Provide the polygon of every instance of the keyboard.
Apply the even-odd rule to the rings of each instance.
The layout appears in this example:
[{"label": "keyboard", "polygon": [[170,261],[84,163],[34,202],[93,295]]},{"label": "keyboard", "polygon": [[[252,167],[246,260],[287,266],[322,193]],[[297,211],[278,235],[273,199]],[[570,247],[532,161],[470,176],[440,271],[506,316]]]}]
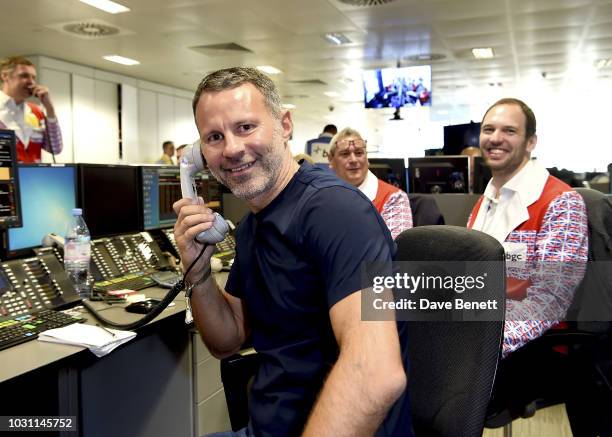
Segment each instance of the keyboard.
[{"label": "keyboard", "polygon": [[150,287],[156,286],[156,282],[153,280],[143,272],[139,272],[95,283],[94,290],[101,292],[105,292],[125,289],[132,290],[141,290]]},{"label": "keyboard", "polygon": [[84,318],[52,310],[44,310],[35,313],[16,316],[6,319],[0,319],[0,350],[5,349],[24,342],[36,339],[39,333],[47,330],[61,327],[78,322],[83,322]]}]

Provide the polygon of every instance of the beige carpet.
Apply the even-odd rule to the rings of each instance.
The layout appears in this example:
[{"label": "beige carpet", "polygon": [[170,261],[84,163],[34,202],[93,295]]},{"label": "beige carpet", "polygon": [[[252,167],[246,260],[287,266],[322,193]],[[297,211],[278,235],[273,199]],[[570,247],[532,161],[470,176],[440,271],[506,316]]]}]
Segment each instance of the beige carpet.
[{"label": "beige carpet", "polygon": [[[566,414],[564,405],[557,405],[555,406],[543,409],[537,411],[534,417],[527,419],[521,419],[515,420],[512,424],[512,437],[572,437],[570,426]],[[496,429],[485,429],[484,437],[503,437],[503,427]]]}]

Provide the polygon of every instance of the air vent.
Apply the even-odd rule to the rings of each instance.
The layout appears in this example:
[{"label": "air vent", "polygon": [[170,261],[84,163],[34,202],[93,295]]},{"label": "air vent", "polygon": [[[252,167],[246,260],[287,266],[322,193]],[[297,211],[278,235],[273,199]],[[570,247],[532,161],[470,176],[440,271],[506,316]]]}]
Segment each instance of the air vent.
[{"label": "air vent", "polygon": [[214,44],[195,46],[189,48],[193,50],[204,54],[208,56],[222,56],[230,54],[241,53],[253,53],[252,51],[238,44],[234,43],[223,43],[219,44]]},{"label": "air vent", "polygon": [[125,35],[134,34],[134,32],[117,27],[111,24],[98,19],[87,19],[79,21],[59,23],[46,26],[47,27],[68,35],[84,39],[99,39],[121,35]]},{"label": "air vent", "polygon": [[327,83],[319,79],[308,79],[304,80],[293,80],[288,82],[295,84],[312,85],[327,85]]},{"label": "air vent", "polygon": [[341,3],[353,6],[367,7],[387,4],[395,2],[397,0],[337,0]]}]

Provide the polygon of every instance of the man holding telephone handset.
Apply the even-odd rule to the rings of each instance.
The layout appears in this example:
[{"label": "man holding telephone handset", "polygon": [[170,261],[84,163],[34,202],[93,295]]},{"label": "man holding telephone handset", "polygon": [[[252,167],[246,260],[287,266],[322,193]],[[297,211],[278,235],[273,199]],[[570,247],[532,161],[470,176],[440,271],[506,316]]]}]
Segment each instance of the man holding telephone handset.
[{"label": "man holding telephone handset", "polygon": [[195,263],[186,276],[186,289],[192,289],[191,302],[195,323],[211,353],[219,359],[236,353],[250,334],[259,356],[259,368],[250,392],[248,428],[224,436],[411,436],[410,412],[407,402],[405,360],[399,343],[404,331],[395,321],[365,322],[361,320],[361,265],[370,262],[391,263],[395,248],[390,233],[370,201],[358,189],[307,163],[299,164],[293,160],[288,142],[293,129],[291,114],[283,109],[276,85],[266,76],[254,68],[230,68],[209,74],[199,85],[193,105],[203,155],[212,174],[238,197],[245,200],[251,211],[241,222],[236,231],[236,256],[224,290],[207,274],[214,245],[210,245],[198,260],[204,246],[198,242],[201,233],[217,226],[212,211],[205,207],[202,199],[183,198],[173,205],[178,217],[174,230],[184,269]]},{"label": "man holding telephone handset", "polygon": [[[43,149],[54,155],[60,153],[62,149],[62,141],[60,129],[47,87],[36,83],[36,70],[32,62],[22,57],[12,57],[1,61],[0,66],[0,77],[2,81],[2,88],[0,92],[0,128],[14,130],[17,141],[17,161],[24,163],[35,163],[41,161],[41,150]],[[38,98],[46,112],[46,116],[40,106],[26,100],[33,96]]]}]

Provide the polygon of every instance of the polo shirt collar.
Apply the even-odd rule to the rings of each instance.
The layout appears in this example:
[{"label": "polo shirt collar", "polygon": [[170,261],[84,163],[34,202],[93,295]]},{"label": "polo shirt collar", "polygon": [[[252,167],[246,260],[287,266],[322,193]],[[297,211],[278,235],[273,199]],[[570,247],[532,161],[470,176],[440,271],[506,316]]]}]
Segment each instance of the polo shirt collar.
[{"label": "polo shirt collar", "polygon": [[359,190],[363,192],[368,198],[371,202],[375,199],[378,189],[378,178],[369,170],[368,170],[365,178],[361,185],[358,186]]}]

